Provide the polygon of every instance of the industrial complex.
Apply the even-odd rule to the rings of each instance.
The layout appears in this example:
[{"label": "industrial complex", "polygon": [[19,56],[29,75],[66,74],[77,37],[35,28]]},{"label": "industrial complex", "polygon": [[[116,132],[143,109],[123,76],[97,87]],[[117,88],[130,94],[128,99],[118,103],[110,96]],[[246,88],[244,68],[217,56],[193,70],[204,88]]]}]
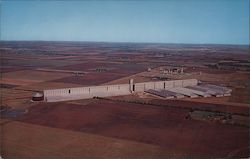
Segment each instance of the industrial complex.
[{"label": "industrial complex", "polygon": [[192,98],[199,97],[207,97],[216,96],[214,97],[230,96],[232,90],[228,88],[209,84],[199,84],[198,80],[196,79],[176,80],[151,82],[135,83],[133,79],[130,79],[129,84],[108,85],[96,86],[81,87],[71,88],[55,89],[45,90],[43,92],[44,97],[44,101],[48,102],[52,102],[73,100],[86,99],[96,97],[105,97],[125,95],[130,95],[128,94],[143,92],[168,99],[175,98],[181,98],[188,97]]}]

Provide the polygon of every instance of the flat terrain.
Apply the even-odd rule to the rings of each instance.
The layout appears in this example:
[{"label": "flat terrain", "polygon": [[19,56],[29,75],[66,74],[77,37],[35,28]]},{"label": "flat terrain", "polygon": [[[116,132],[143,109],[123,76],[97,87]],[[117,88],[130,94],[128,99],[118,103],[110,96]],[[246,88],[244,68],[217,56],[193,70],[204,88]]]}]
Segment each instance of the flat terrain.
[{"label": "flat terrain", "polygon": [[10,72],[2,74],[3,77],[9,79],[13,79],[24,80],[30,80],[38,82],[46,81],[56,79],[65,77],[70,76],[70,74],[64,73],[47,72],[43,71],[29,70],[20,70],[22,71],[18,71]]},{"label": "flat terrain", "polygon": [[97,85],[110,81],[126,76],[127,75],[115,73],[103,72],[99,72],[101,73],[91,73],[85,74],[81,76],[72,76],[59,79],[51,81],[54,82],[68,83],[79,84],[83,86],[96,85]]},{"label": "flat terrain", "polygon": [[174,157],[181,158],[184,156],[181,153],[175,154],[171,151],[167,151],[158,146],[157,146],[124,140],[121,140],[112,138],[99,136],[81,132],[77,132],[60,129],[52,128],[19,122],[5,122],[1,124],[4,125],[2,129],[3,134],[1,134],[2,138],[2,145],[1,150],[3,158],[14,159],[25,159],[29,158],[42,159],[46,158],[53,159],[66,159],[70,158],[79,159],[104,159],[117,158],[132,159],[130,158],[143,159],[168,158]]},{"label": "flat terrain", "polygon": [[[125,43],[63,42],[41,42],[23,41],[9,42],[0,42],[1,60],[1,121],[0,119],[2,144],[0,148],[2,157],[10,159],[44,158],[59,159],[63,158],[100,159],[159,159],[172,158],[176,159],[191,158],[232,158],[249,157],[249,125],[250,101],[250,61],[249,46],[213,45],[141,44]],[[37,92],[41,92],[45,89],[50,89],[98,85],[127,83],[132,78],[137,82],[196,78],[204,83],[209,83],[228,87],[233,90],[232,96],[220,98],[198,98],[194,99],[186,98],[179,100],[166,100],[142,93],[125,96],[113,97],[106,99],[93,99],[53,103],[31,102],[32,95]],[[194,110],[213,114],[215,112],[232,116],[245,125],[223,123],[215,118],[211,121],[207,120],[190,118],[190,115]],[[184,67],[184,74],[166,74],[163,70],[170,68],[179,68]]]},{"label": "flat terrain", "polygon": [[[194,157],[201,156],[205,158],[219,157],[222,158],[227,156],[227,154],[237,149],[246,148],[249,143],[249,135],[248,128],[242,127],[197,121],[186,119],[189,112],[188,110],[178,109],[148,105],[133,104],[123,103],[119,103],[108,101],[97,100],[85,105],[58,103],[42,104],[31,107],[28,114],[22,117],[21,121],[41,125],[88,133],[116,138],[129,140],[159,146],[167,150],[169,149],[173,149],[182,153],[188,156]],[[207,104],[206,109],[210,108]]]}]

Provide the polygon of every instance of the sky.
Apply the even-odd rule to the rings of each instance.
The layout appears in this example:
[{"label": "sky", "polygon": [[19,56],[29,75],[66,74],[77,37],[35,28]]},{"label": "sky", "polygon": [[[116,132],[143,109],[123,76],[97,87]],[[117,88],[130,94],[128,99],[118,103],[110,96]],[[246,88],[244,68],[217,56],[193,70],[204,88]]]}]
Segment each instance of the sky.
[{"label": "sky", "polygon": [[1,0],[1,40],[39,40],[46,41],[89,41],[124,42],[138,42],[161,43],[185,43],[208,44],[249,44],[249,0],[81,0],[50,0]]}]

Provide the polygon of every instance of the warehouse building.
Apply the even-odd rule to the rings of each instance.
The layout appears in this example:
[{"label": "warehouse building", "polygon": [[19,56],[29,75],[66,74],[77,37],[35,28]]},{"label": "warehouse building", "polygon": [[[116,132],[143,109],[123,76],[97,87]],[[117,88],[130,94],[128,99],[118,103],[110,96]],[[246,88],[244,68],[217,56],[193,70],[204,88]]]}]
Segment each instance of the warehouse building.
[{"label": "warehouse building", "polygon": [[143,92],[147,93],[167,99],[176,98],[190,97],[191,98],[217,96],[215,97],[223,96],[227,96],[231,94],[231,89],[224,87],[217,86],[208,84],[204,85],[198,85],[198,80],[196,79],[177,80],[167,81],[148,82],[136,83],[131,79],[128,84],[109,85],[81,87],[57,89],[45,90],[43,92],[44,97],[44,101],[49,102],[65,101],[72,100],[86,99],[96,97],[106,97],[126,95]]}]

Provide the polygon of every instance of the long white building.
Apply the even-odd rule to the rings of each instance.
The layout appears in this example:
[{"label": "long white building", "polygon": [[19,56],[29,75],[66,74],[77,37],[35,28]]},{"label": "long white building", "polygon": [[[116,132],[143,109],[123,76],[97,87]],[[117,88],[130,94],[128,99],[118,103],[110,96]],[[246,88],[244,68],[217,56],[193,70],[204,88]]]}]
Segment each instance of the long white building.
[{"label": "long white building", "polygon": [[113,96],[128,95],[135,92],[143,92],[150,89],[155,90],[167,90],[172,88],[190,86],[194,86],[198,84],[198,80],[194,79],[180,80],[166,81],[148,82],[138,83],[134,83],[132,79],[131,79],[129,84],[108,85],[102,86],[92,86],[84,87],[68,88],[58,89],[44,90],[43,92],[44,96],[44,100],[47,102],[51,102],[64,101],[71,100],[86,99],[96,97],[106,97]]},{"label": "long white building", "polygon": [[231,95],[231,89],[224,87],[212,85],[208,84],[198,85],[198,80],[196,79],[177,80],[167,81],[148,82],[138,83],[134,83],[132,78],[128,84],[109,85],[81,87],[71,88],[56,89],[46,90],[43,91],[44,99],[47,102],[51,102],[64,101],[73,100],[86,99],[96,97],[107,97],[124,95],[128,95],[133,93],[144,92],[148,93],[169,99],[173,97],[176,98],[183,98],[184,96],[192,98],[201,97],[209,97],[214,96],[218,97],[227,96]]}]

